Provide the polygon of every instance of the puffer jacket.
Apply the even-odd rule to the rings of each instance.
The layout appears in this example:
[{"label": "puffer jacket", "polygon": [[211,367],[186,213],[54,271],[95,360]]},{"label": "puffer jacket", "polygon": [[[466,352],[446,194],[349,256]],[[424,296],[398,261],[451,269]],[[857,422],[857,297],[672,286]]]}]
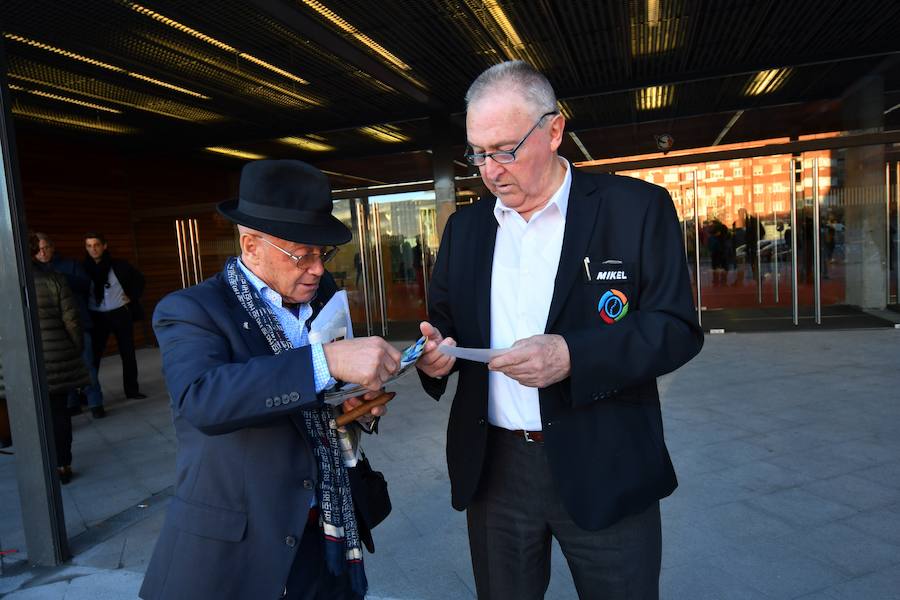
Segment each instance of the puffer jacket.
[{"label": "puffer jacket", "polygon": [[[61,393],[90,383],[89,376],[81,354],[83,342],[78,305],[63,275],[53,272],[48,272],[35,268],[34,275],[39,321],[48,389],[50,393]],[[0,398],[7,398],[3,377],[2,356],[0,356]],[[17,351],[7,347],[4,351]]]}]

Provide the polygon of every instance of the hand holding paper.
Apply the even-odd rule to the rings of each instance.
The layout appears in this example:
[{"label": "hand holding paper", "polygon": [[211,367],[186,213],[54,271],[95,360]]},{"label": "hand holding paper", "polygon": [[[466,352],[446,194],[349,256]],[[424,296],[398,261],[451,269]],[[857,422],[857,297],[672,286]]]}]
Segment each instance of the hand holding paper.
[{"label": "hand holding paper", "polygon": [[501,355],[491,359],[488,366],[490,370],[500,372],[528,387],[544,388],[564,379],[570,375],[571,369],[569,350],[564,338],[558,335],[537,335],[519,340],[509,349]]},{"label": "hand holding paper", "polygon": [[451,338],[444,338],[436,327],[427,322],[422,322],[419,327],[426,340],[424,351],[417,364],[417,368],[430,377],[439,378],[449,374],[455,362],[455,358],[440,351],[439,348],[456,346],[456,342]]}]

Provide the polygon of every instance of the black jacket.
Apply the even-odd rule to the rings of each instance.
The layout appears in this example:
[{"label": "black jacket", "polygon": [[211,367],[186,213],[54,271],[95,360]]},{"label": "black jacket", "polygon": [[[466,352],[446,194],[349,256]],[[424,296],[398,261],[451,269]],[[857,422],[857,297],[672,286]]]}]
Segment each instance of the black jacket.
[{"label": "black jacket", "polygon": [[[704,340],[694,308],[679,223],[667,191],[633,178],[575,173],[568,202],[564,239],[545,333],[563,335],[571,355],[571,377],[538,392],[547,456],[565,508],[580,527],[599,530],[671,493],[678,484],[664,441],[656,378],[679,367],[699,352]],[[466,347],[489,347],[492,263],[497,227],[492,201],[481,201],[454,214],[446,225],[430,286],[429,319],[440,331]],[[454,508],[465,509],[476,492],[483,467],[487,436],[488,370],[483,363],[457,361],[459,380],[448,427],[447,456]],[[602,294],[615,288],[627,297],[629,311],[621,320],[608,324],[597,309]],[[446,387],[446,379],[432,379],[420,373],[426,392],[438,399]],[[616,279],[596,278],[599,270],[621,272]],[[585,273],[583,257],[590,257],[591,281]]]}]

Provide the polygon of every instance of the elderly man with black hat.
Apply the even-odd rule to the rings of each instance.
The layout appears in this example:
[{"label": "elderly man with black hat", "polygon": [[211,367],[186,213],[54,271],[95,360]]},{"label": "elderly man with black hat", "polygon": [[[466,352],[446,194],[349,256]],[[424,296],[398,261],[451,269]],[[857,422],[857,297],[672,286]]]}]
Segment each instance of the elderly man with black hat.
[{"label": "elderly man with black hat", "polygon": [[[295,160],[264,160],[247,163],[241,174],[239,199],[220,203],[219,212],[239,225],[241,255],[228,260],[223,271],[198,285],[166,296],[156,307],[153,324],[160,346],[178,442],[176,489],[141,590],[142,599],[182,599],[312,598],[354,599],[366,595],[358,526],[345,467],[330,422],[333,410],[323,402],[323,391],[337,380],[365,385],[374,395],[400,366],[400,353],[381,338],[369,337],[310,345],[307,324],[338,289],[324,266],[337,248],[351,239],[351,233],[333,214],[329,183],[321,171]],[[346,401],[344,411],[359,406],[361,399]],[[384,411],[381,406],[370,411],[376,417]]]}]

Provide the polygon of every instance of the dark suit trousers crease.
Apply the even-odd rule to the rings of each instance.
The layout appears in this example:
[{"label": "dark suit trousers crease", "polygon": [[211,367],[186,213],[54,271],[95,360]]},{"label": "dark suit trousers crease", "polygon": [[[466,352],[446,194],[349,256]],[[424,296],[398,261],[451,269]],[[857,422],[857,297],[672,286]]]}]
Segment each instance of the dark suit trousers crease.
[{"label": "dark suit trousers crease", "polygon": [[122,363],[124,392],[126,396],[131,396],[139,393],[138,374],[133,335],[133,321],[131,312],[126,305],[118,309],[107,312],[91,311],[93,326],[91,332],[93,349],[94,367],[98,369],[110,334],[115,335]]},{"label": "dark suit trousers crease", "polygon": [[349,579],[346,575],[336,576],[329,572],[325,562],[322,532],[316,523],[309,523],[304,531],[285,591],[283,598],[294,600],[361,600],[363,599],[352,591]]},{"label": "dark suit trousers crease", "polygon": [[[605,529],[593,532],[582,529],[573,522],[563,506],[552,477],[543,444],[530,443],[492,428],[489,435],[484,470],[477,493],[467,511],[470,546],[478,600],[541,599],[546,592],[550,577],[551,537],[557,538],[570,569],[581,600],[658,600],[658,586],[661,558],[661,529],[659,503],[655,502],[641,513],[627,517]],[[585,465],[583,476],[591,477],[589,465]]]}]

